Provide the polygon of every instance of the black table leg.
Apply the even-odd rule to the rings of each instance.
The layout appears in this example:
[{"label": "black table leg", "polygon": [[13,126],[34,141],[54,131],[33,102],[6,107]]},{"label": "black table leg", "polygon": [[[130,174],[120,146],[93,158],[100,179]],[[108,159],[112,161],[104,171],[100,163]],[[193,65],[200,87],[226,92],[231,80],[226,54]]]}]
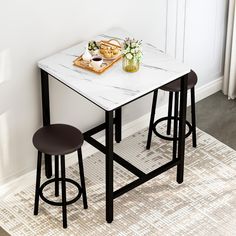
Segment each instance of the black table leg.
[{"label": "black table leg", "polygon": [[[43,125],[45,126],[50,124],[50,114],[49,95],[49,86],[48,77],[48,73],[41,69],[41,85],[42,99],[42,103],[43,121]],[[52,163],[51,156],[49,155],[45,155],[45,173],[47,178],[50,178],[52,175]]]},{"label": "black table leg", "polygon": [[113,111],[106,111],[106,119],[105,117],[106,123],[106,129],[105,133],[106,137],[106,220],[109,224],[110,223],[113,221]]},{"label": "black table leg", "polygon": [[185,145],[185,139],[186,119],[186,115],[187,95],[187,88],[188,78],[188,74],[181,78],[181,84],[180,103],[180,113],[179,132],[179,137],[178,156],[180,162],[177,167],[177,181],[179,184],[183,182],[184,172],[184,165]]},{"label": "black table leg", "polygon": [[152,136],[153,129],[153,125],[155,117],[156,106],[157,100],[158,90],[155,90],[153,95],[153,99],[151,113],[149,127],[148,133],[148,137],[146,147],[147,151],[148,150],[150,149]]},{"label": "black table leg", "polygon": [[122,138],[122,108],[119,108],[115,110],[115,140],[117,143],[121,143],[120,142]]}]

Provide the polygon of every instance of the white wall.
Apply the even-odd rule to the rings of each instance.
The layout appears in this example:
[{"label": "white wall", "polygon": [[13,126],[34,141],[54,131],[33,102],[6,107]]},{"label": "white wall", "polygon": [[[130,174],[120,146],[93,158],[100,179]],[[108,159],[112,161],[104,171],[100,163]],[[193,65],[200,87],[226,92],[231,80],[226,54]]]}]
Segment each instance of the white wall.
[{"label": "white wall", "polygon": [[186,61],[197,71],[200,78],[199,87],[209,82],[222,75],[224,62],[223,64],[225,45],[226,23],[227,19],[228,1],[226,0],[187,0],[186,27],[185,49],[184,60]]},{"label": "white wall", "polygon": [[[199,85],[204,86],[218,78],[222,73],[222,61],[224,54],[224,38],[225,32],[227,0],[154,0],[144,1],[126,0],[114,1],[102,0],[98,1],[64,0],[43,0],[39,1],[31,0],[0,0],[0,184],[35,168],[36,152],[32,145],[31,140],[34,131],[41,126],[41,114],[39,72],[36,65],[38,60],[51,54],[113,27],[121,27],[135,34],[137,38],[146,40],[159,46],[159,48],[174,56],[179,60],[183,60],[196,70],[199,75]],[[81,97],[55,81],[50,81],[51,94],[52,122],[65,122],[75,125],[83,131],[97,124],[103,120],[104,116],[101,110]],[[141,116],[150,111],[151,95],[124,107],[124,122],[129,122]],[[158,103],[164,103],[163,94]]]}]

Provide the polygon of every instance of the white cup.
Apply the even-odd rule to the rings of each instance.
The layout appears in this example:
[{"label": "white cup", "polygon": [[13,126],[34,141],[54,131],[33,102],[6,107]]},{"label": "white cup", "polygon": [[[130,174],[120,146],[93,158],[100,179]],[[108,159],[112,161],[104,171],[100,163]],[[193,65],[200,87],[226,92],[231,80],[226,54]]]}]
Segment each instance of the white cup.
[{"label": "white cup", "polygon": [[94,67],[96,69],[100,69],[103,62],[103,60],[101,56],[93,56],[90,63],[92,67]]}]

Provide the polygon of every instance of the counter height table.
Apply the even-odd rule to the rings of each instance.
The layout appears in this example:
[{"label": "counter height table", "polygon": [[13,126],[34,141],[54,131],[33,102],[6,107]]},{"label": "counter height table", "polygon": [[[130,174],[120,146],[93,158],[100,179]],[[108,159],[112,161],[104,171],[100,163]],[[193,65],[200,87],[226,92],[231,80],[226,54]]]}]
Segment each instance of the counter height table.
[{"label": "counter height table", "polygon": [[[93,146],[105,154],[106,162],[106,221],[110,224],[113,220],[113,203],[114,199],[142,184],[177,165],[177,183],[183,183],[184,167],[185,137],[186,103],[187,97],[187,81],[190,68],[172,58],[164,53],[152,44],[143,42],[143,57],[142,64],[139,71],[135,73],[128,73],[122,70],[122,62],[120,61],[115,64],[103,74],[98,75],[80,68],[73,66],[73,61],[85,51],[86,41],[39,61],[38,65],[41,70],[42,102],[43,112],[43,125],[50,125],[49,87],[48,80],[48,75],[62,83],[104,110],[106,122],[84,133],[85,140]],[[122,107],[156,90],[160,87],[181,77],[180,118],[178,131],[179,135],[178,155],[176,159],[169,162],[147,174],[113,152],[113,123],[115,126],[115,141],[119,143],[121,140],[121,125]],[[115,191],[113,189],[113,161],[117,162],[139,178]],[[115,38],[121,41],[131,35],[122,29],[113,29],[103,34],[99,35],[93,40],[101,40]],[[95,134],[105,129],[105,146],[92,137]],[[49,179],[52,174],[50,155],[45,159],[46,165],[46,174]],[[149,122],[153,122],[153,116]],[[112,115],[115,111],[115,117]]]}]

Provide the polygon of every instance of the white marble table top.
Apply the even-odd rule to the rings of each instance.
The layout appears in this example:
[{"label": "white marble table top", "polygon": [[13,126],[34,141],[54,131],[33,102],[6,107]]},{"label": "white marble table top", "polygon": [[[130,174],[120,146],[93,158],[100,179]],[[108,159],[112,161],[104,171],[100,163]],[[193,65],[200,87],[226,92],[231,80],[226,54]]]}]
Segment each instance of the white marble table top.
[{"label": "white marble table top", "polygon": [[[39,67],[80,94],[105,110],[110,111],[134,100],[139,97],[148,93],[160,87],[165,84],[174,80],[190,72],[190,68],[167,55],[151,44],[143,42],[143,55],[142,64],[139,71],[134,73],[128,73],[122,70],[122,59],[102,74],[98,75],[73,65],[73,61],[84,52],[87,42],[84,41],[75,46],[74,46],[44,59],[38,62]],[[125,31],[120,29],[113,29],[94,38],[96,40],[115,38],[121,40],[131,35]]]}]

